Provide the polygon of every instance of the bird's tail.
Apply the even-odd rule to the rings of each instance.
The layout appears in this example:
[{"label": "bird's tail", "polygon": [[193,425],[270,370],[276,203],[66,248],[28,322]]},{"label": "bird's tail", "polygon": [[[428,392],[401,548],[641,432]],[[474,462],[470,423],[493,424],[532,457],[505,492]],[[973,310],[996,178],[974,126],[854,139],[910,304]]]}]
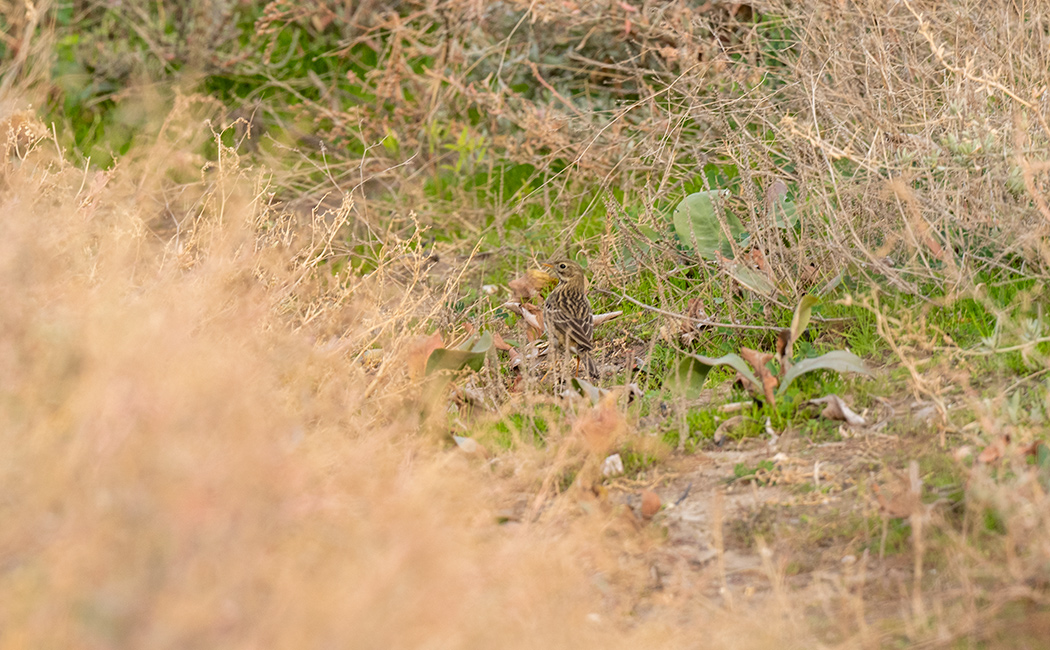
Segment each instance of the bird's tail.
[{"label": "bird's tail", "polygon": [[600,378],[600,374],[597,366],[593,359],[589,353],[586,353],[580,356],[581,365],[584,367],[589,376],[595,379]]}]

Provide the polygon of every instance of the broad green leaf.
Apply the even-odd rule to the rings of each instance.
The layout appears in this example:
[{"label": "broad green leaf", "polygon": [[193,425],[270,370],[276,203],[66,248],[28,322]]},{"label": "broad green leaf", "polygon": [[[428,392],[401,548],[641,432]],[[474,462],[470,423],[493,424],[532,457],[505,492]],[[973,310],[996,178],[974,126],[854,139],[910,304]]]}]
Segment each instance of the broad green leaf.
[{"label": "broad green leaf", "polygon": [[780,198],[774,203],[773,210],[773,217],[775,224],[778,228],[787,229],[794,228],[797,224],[799,220],[795,203],[784,198]]},{"label": "broad green leaf", "polygon": [[765,297],[769,298],[776,292],[776,288],[765,275],[743,264],[732,264],[725,267],[730,276],[747,288]]},{"label": "broad green leaf", "polygon": [[708,367],[708,371],[713,367],[720,365],[727,365],[738,371],[744,378],[752,383],[757,390],[763,390],[762,383],[758,380],[745,360],[738,355],[733,353],[729,353],[721,357],[713,358],[697,355],[690,355],[688,356],[703,365]]},{"label": "broad green leaf", "polygon": [[[679,239],[685,244],[693,248],[698,254],[707,259],[716,259],[716,251],[728,256],[732,255],[732,247],[721,226],[714,206],[713,201],[729,194],[727,190],[701,191],[687,196],[676,208],[673,215],[673,223]],[[726,224],[733,238],[738,239],[746,232],[738,218],[725,211]]]},{"label": "broad green leaf", "polygon": [[638,224],[639,233],[640,232],[651,241],[655,242],[660,241],[662,237],[660,233],[656,230],[644,224]]},{"label": "broad green leaf", "polygon": [[789,345],[799,338],[809,324],[811,317],[812,308],[819,302],[819,298],[811,295],[806,295],[801,300],[797,306],[794,313],[790,329],[791,337]]},{"label": "broad green leaf", "polygon": [[1050,468],[1050,448],[1046,443],[1041,443],[1037,445],[1036,456],[1036,462],[1037,466],[1043,469]]},{"label": "broad green leaf", "polygon": [[438,348],[433,351],[427,361],[425,373],[429,375],[440,370],[458,371],[468,367],[475,371],[479,371],[483,365],[486,354],[493,346],[493,340],[490,333],[486,332],[476,339],[470,339],[453,349],[445,348]]},{"label": "broad green leaf", "polygon": [[780,375],[783,377],[790,369],[792,365],[793,349],[793,344],[802,334],[810,322],[812,307],[820,301],[817,297],[810,295],[805,295],[795,309],[790,328],[785,331],[786,340],[779,360],[781,365]]},{"label": "broad green leaf", "polygon": [[827,283],[825,285],[818,293],[821,296],[826,296],[836,288],[837,288],[844,278],[843,272],[840,272]]},{"label": "broad green leaf", "polygon": [[811,371],[826,369],[842,373],[847,372],[854,372],[867,375],[872,374],[861,359],[856,355],[846,350],[836,350],[815,358],[804,359],[791,367],[782,378],[777,394],[783,394],[791,383],[801,375]]},{"label": "broad green leaf", "polygon": [[679,363],[667,376],[667,380],[673,391],[683,396],[687,399],[695,399],[699,396],[707,376],[713,366],[701,362],[692,356],[686,356]]},{"label": "broad green leaf", "polygon": [[601,397],[607,393],[607,390],[596,386],[584,379],[576,377],[572,381],[573,387],[582,395],[589,398],[593,405],[597,405]]}]

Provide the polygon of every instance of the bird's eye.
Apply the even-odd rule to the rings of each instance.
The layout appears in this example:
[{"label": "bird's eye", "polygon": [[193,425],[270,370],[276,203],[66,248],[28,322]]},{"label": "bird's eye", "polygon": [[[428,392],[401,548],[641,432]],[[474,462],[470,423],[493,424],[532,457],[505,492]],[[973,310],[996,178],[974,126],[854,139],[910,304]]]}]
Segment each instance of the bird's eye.
[{"label": "bird's eye", "polygon": [[564,270],[567,268],[566,264],[562,263],[558,265],[560,269]]}]

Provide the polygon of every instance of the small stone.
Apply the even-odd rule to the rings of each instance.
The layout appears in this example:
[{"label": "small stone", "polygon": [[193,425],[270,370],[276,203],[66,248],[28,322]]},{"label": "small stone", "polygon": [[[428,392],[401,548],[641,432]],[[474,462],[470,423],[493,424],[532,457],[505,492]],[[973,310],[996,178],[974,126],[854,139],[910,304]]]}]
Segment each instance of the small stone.
[{"label": "small stone", "polygon": [[649,520],[658,513],[661,507],[661,501],[659,496],[654,492],[650,490],[646,490],[642,492],[641,514],[644,519]]},{"label": "small stone", "polygon": [[606,477],[611,477],[620,475],[625,472],[623,462],[619,454],[614,454],[605,458],[601,466],[602,475]]}]

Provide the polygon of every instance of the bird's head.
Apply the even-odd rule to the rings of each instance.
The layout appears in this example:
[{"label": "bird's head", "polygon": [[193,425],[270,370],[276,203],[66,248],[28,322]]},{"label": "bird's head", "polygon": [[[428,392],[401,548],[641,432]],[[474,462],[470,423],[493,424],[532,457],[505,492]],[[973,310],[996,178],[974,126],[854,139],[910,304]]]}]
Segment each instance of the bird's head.
[{"label": "bird's head", "polygon": [[543,266],[550,268],[555,276],[561,281],[570,284],[583,283],[585,276],[583,268],[577,263],[568,259],[555,259],[543,264]]}]

